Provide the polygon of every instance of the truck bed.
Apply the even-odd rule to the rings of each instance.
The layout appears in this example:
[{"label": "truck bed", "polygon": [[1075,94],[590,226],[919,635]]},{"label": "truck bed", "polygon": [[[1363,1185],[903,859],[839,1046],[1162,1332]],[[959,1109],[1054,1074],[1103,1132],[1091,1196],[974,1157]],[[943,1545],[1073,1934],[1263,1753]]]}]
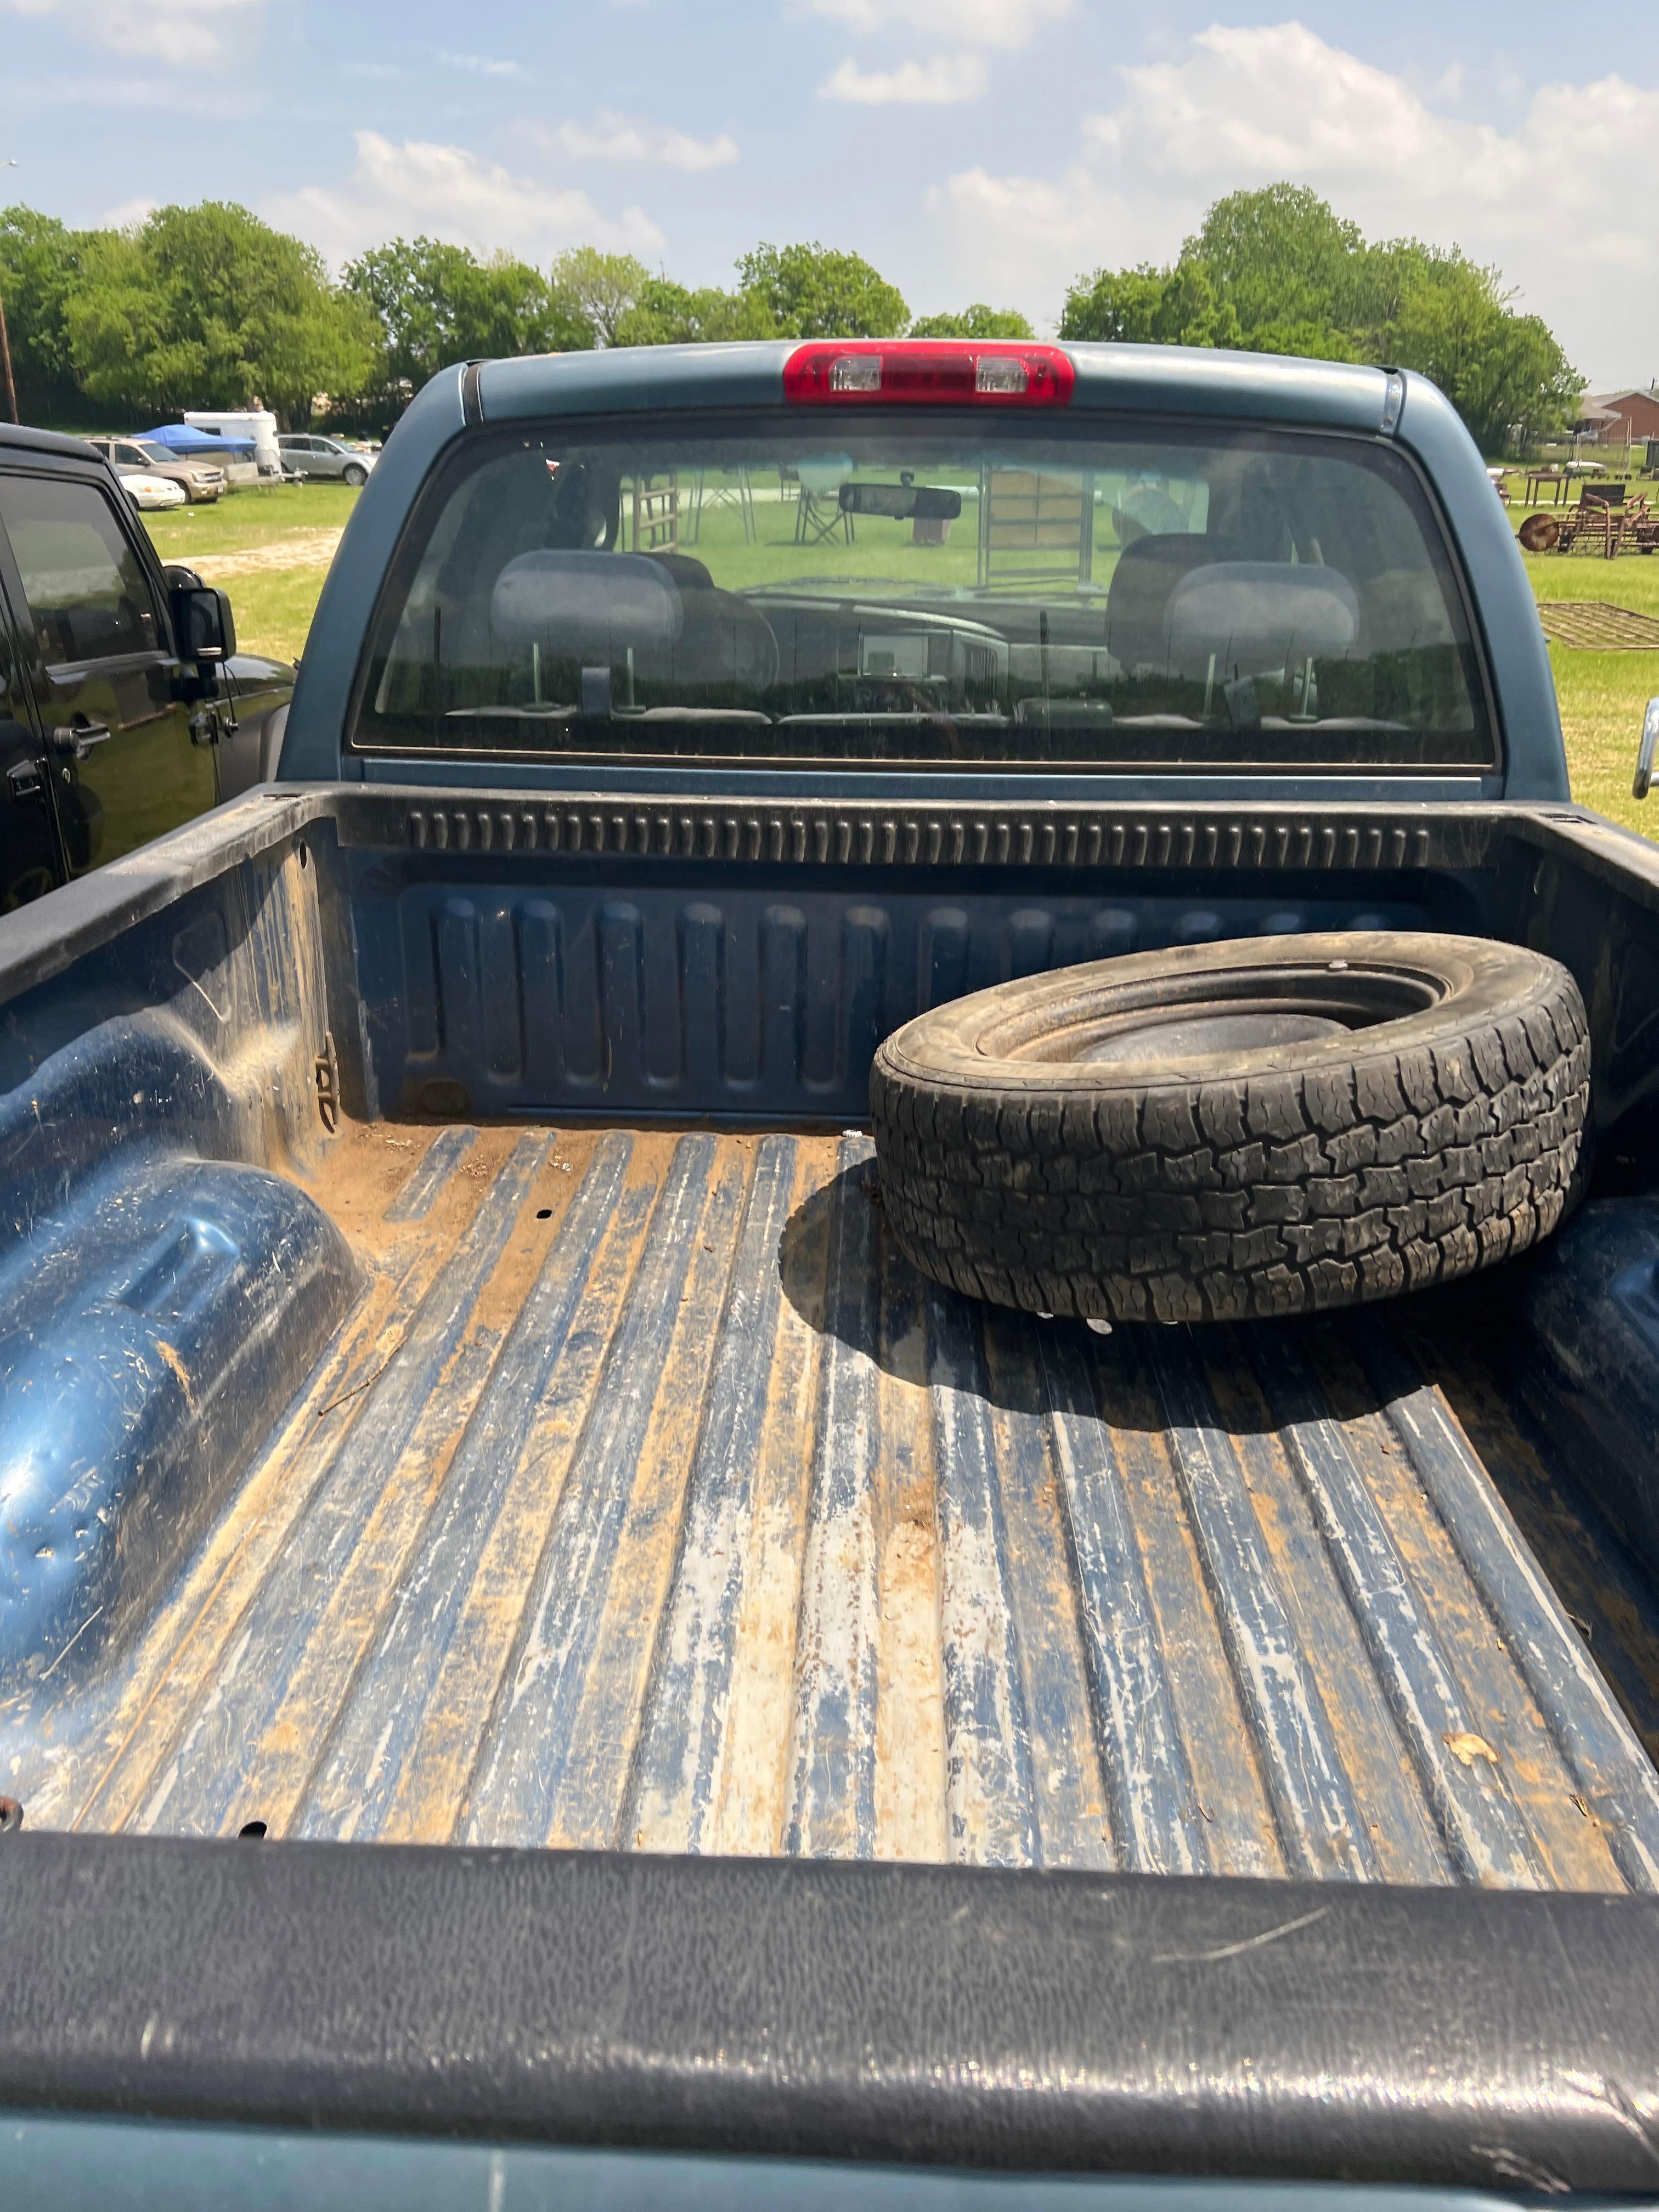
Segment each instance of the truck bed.
[{"label": "truck bed", "polygon": [[1479,1340],[1479,1297],[1323,1325],[1096,1333],[976,1307],[915,1278],[885,1234],[867,1138],[812,1133],[377,1123],[343,1127],[311,1185],[365,1268],[366,1285],[271,1438],[114,1663],[54,1713],[28,1761],[30,1826],[143,1832],[582,1846],[1548,1888],[1652,1888],[1659,1874],[1659,1623],[1651,1595],[1528,1423]]}]

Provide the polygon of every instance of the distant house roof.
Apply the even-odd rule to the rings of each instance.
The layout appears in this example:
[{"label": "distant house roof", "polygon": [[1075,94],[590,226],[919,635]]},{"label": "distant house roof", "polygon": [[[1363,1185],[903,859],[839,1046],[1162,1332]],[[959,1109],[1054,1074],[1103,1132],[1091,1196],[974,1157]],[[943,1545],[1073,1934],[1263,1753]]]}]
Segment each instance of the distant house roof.
[{"label": "distant house roof", "polygon": [[1659,384],[1648,387],[1627,387],[1607,392],[1586,395],[1582,405],[1585,413],[1617,411],[1619,403],[1633,399],[1644,399],[1659,403]]}]

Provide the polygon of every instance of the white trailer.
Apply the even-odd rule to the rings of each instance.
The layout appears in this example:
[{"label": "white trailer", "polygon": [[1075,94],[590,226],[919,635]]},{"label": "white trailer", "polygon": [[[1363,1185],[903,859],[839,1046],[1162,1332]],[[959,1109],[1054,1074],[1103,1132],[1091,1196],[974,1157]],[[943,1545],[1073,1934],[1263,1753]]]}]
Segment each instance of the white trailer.
[{"label": "white trailer", "polygon": [[185,410],[182,419],[195,428],[223,436],[252,440],[256,450],[253,462],[227,463],[227,480],[234,484],[281,477],[283,466],[277,442],[276,416],[269,410],[228,411]]}]

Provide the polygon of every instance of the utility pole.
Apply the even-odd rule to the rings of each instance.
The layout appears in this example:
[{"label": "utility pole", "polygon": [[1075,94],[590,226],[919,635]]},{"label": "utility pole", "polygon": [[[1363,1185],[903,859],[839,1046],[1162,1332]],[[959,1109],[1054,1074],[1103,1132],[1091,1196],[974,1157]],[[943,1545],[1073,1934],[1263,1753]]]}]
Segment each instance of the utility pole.
[{"label": "utility pole", "polygon": [[20,422],[17,406],[8,334],[4,314],[3,300],[0,297],[0,382],[3,382],[6,405],[9,419],[15,425]]},{"label": "utility pole", "polygon": [[[15,425],[20,420],[18,411],[8,333],[4,313],[3,299],[0,296],[0,382],[3,383],[6,406],[9,419]],[[9,168],[17,166],[15,157],[0,165]]]}]

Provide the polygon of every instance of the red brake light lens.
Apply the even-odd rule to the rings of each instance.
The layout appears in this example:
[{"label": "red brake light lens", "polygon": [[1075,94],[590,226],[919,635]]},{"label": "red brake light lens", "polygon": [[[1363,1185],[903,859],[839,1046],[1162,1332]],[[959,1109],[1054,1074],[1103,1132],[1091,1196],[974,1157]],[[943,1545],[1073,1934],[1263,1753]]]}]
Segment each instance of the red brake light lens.
[{"label": "red brake light lens", "polygon": [[855,404],[905,403],[1006,406],[1066,405],[1074,389],[1075,372],[1068,356],[1058,347],[1013,342],[866,341],[817,341],[799,346],[786,362],[783,374],[785,398],[793,404]]}]

